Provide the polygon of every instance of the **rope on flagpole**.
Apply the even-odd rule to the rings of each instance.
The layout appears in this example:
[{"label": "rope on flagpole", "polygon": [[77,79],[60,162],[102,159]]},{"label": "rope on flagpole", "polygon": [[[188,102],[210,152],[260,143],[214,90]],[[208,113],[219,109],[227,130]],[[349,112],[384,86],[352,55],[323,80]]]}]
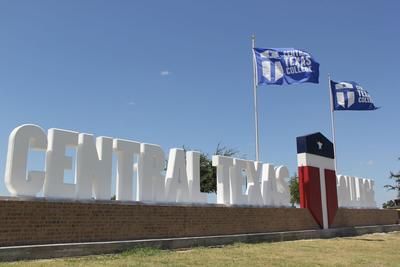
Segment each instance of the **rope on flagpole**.
[{"label": "rope on flagpole", "polygon": [[255,129],[255,135],[256,141],[255,139],[256,147],[256,161],[259,161],[259,138],[258,119],[257,99],[257,78],[256,71],[257,73],[255,58],[254,54],[255,42],[255,35],[252,35],[252,47],[253,67],[253,83],[254,103],[254,109]]},{"label": "rope on flagpole", "polygon": [[335,130],[335,118],[334,113],[333,98],[331,84],[331,79],[329,73],[328,75],[328,81],[329,85],[328,86],[330,98],[330,102],[331,120],[331,124],[332,138],[334,153],[334,165],[336,174],[337,176],[337,160],[336,149]]}]

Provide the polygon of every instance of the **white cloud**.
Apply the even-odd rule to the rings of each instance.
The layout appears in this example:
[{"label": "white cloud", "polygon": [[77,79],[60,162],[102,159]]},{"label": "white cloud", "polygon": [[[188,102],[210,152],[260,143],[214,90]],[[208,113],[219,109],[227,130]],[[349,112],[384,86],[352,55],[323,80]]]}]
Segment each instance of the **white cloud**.
[{"label": "white cloud", "polygon": [[135,105],[137,104],[133,101],[131,101],[127,103],[129,104],[127,105]]},{"label": "white cloud", "polygon": [[373,160],[369,160],[367,163],[367,165],[373,165],[374,163],[374,161]]},{"label": "white cloud", "polygon": [[171,75],[171,72],[167,70],[164,70],[160,72],[161,77],[162,76],[166,76]]}]

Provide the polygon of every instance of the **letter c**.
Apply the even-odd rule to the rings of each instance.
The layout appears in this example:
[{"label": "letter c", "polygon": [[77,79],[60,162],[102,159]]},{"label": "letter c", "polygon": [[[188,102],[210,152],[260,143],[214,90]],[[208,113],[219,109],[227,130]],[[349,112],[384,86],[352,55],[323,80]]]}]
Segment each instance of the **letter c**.
[{"label": "letter c", "polygon": [[28,154],[30,149],[44,151],[47,149],[47,136],[43,129],[36,125],[26,124],[14,129],[9,136],[9,140],[5,176],[5,184],[10,193],[14,196],[34,196],[41,191],[44,183],[45,175],[45,171],[31,171],[27,172],[27,166]]}]

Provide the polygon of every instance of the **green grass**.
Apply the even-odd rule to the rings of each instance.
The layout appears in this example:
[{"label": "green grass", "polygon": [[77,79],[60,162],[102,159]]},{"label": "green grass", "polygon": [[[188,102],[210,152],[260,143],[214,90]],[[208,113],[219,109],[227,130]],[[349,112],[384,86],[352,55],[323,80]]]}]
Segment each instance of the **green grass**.
[{"label": "green grass", "polygon": [[173,251],[144,248],[134,249],[118,254],[47,260],[17,262],[0,264],[0,266],[113,266],[246,266],[250,267],[257,266],[400,266],[400,232],[386,234],[376,234],[347,238],[339,238],[323,240],[307,240],[273,243],[245,244],[241,243],[215,248],[196,248],[188,250],[177,250]]}]

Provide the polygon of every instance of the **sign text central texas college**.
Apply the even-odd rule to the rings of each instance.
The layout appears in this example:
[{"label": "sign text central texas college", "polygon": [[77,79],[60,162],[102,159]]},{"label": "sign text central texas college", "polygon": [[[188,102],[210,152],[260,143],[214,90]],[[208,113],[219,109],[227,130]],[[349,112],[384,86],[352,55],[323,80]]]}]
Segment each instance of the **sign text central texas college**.
[{"label": "sign text central texas college", "polygon": [[[27,124],[18,127],[10,134],[7,158],[5,179],[6,185],[11,194],[15,196],[26,196],[37,197],[42,191],[44,197],[53,198],[89,199],[110,200],[112,193],[113,155],[116,159],[116,180],[115,184],[116,200],[129,201],[180,203],[207,203],[207,194],[200,192],[200,153],[195,151],[186,152],[182,149],[175,148],[170,150],[167,167],[165,172],[165,157],[162,148],[156,145],[108,137],[94,137],[94,135],[58,129],[49,129],[47,133],[39,126]],[[284,166],[275,167],[270,164],[221,156],[213,156],[212,161],[217,170],[217,203],[229,205],[282,206],[289,206],[289,192],[287,180],[289,173],[288,169]],[[31,150],[45,152],[45,165],[39,170],[27,170],[28,155]],[[64,172],[73,168],[73,158],[65,154],[68,147],[76,150],[75,179],[73,184],[64,183]],[[135,182],[137,191],[132,190]]]}]

